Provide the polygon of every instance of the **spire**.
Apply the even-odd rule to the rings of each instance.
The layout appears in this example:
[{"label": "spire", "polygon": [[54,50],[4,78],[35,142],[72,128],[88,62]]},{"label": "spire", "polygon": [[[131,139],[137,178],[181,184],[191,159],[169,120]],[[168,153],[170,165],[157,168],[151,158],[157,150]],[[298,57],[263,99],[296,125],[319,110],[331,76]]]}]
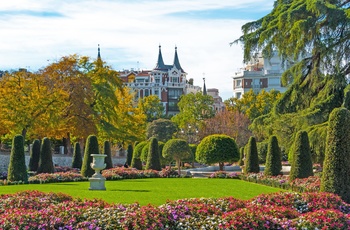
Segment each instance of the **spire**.
[{"label": "spire", "polygon": [[203,76],[203,83],[204,81],[203,88],[203,95],[207,95],[206,84],[205,83],[205,79]]},{"label": "spire", "polygon": [[157,63],[155,69],[164,69],[165,67],[164,62],[162,56],[161,49],[161,45],[159,45],[159,51]]},{"label": "spire", "polygon": [[100,49],[100,44],[98,44],[98,54],[97,59],[100,60],[101,60]]},{"label": "spire", "polygon": [[173,66],[174,66],[178,69],[183,71],[184,73],[184,71],[181,67],[180,62],[179,64],[179,59],[177,53],[177,48],[175,45],[175,54]]}]

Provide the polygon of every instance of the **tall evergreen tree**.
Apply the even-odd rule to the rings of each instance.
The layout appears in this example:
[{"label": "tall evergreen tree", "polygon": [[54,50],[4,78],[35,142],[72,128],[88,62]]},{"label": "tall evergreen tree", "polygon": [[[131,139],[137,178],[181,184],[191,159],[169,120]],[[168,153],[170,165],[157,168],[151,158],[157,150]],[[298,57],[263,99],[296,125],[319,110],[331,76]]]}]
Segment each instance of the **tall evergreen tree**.
[{"label": "tall evergreen tree", "polygon": [[282,169],[281,156],[280,147],[279,149],[278,141],[276,136],[271,136],[269,140],[265,167],[264,172],[265,175],[268,176],[276,176],[280,174]]},{"label": "tall evergreen tree", "polygon": [[240,166],[243,166],[244,164],[244,147],[241,147],[240,150],[240,158],[238,162],[239,167]]},{"label": "tall evergreen tree", "polygon": [[13,139],[9,165],[8,168],[8,172],[7,179],[10,181],[19,181],[28,182],[28,176],[25,162],[24,145],[24,139],[22,135],[16,135]]},{"label": "tall evergreen tree", "polygon": [[51,143],[49,138],[45,137],[44,137],[42,141],[40,152],[40,156],[39,165],[37,172],[40,173],[54,173],[55,170],[54,167],[52,155]]},{"label": "tall evergreen tree", "polygon": [[329,124],[327,136],[326,150],[324,163],[321,184],[321,191],[327,192],[331,192],[337,194],[342,197],[342,199],[348,203],[350,203],[350,141],[349,143],[350,129],[349,125],[350,123],[350,111],[344,108],[334,109],[329,118]]},{"label": "tall evergreen tree", "polygon": [[109,141],[105,141],[104,144],[104,150],[103,150],[105,155],[107,155],[107,157],[105,157],[106,169],[114,168],[113,167],[113,165],[111,153],[111,148],[110,143]]},{"label": "tall evergreen tree", "polygon": [[76,142],[74,146],[73,156],[72,161],[72,168],[76,168],[81,169],[82,165],[82,159],[81,148],[79,142]]},{"label": "tall evergreen tree", "polygon": [[131,165],[133,154],[133,148],[131,144],[129,144],[127,150],[127,162],[126,160],[127,165]]},{"label": "tall evergreen tree", "polygon": [[250,137],[250,138],[246,147],[246,157],[245,162],[244,173],[259,173],[260,171],[258,154],[256,141],[255,137]]},{"label": "tall evergreen tree", "polygon": [[81,171],[81,175],[85,177],[90,177],[94,174],[94,170],[91,168],[90,164],[92,163],[93,159],[94,158],[90,155],[93,154],[99,154],[99,149],[97,137],[94,135],[90,135],[87,139],[85,146],[85,150],[84,154],[83,163]]},{"label": "tall evergreen tree", "polygon": [[132,161],[131,163],[131,167],[134,168],[139,169],[137,170],[142,170],[142,165],[141,156],[143,147],[148,143],[147,141],[143,141],[139,143],[137,143],[137,144],[134,148]]},{"label": "tall evergreen tree", "polygon": [[293,156],[292,160],[290,173],[289,178],[290,182],[297,178],[306,178],[310,176],[313,176],[313,171],[311,153],[309,142],[308,135],[306,131],[299,131],[296,136],[293,148]]},{"label": "tall evergreen tree", "polygon": [[30,150],[30,157],[28,170],[31,171],[35,171],[35,173],[38,169],[40,156],[40,140],[36,139],[33,143]]},{"label": "tall evergreen tree", "polygon": [[161,166],[160,159],[159,151],[158,140],[155,138],[151,138],[149,146],[149,151],[147,159],[146,167],[145,168],[147,169],[151,169],[159,171],[161,170]]}]

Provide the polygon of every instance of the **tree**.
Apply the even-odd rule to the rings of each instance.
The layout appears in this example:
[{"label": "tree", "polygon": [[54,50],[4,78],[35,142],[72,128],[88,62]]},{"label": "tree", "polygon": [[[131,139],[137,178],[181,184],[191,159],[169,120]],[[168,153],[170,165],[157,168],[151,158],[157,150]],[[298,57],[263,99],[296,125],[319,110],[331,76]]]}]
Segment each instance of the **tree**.
[{"label": "tree", "polygon": [[156,138],[160,141],[165,142],[171,139],[176,131],[177,131],[177,128],[175,124],[171,120],[165,119],[158,119],[153,121],[147,125],[147,129],[146,134],[147,132],[147,138],[155,137]]},{"label": "tree", "polygon": [[277,136],[281,146],[288,152],[292,145],[297,132],[303,130],[312,131],[310,142],[314,152],[320,157],[324,148],[318,148],[319,143],[325,143],[325,134],[326,123],[332,110],[341,106],[344,98],[344,89],[346,85],[346,77],[350,72],[350,64],[347,60],[350,49],[350,17],[348,13],[349,7],[348,1],[339,0],[329,1],[298,0],[292,1],[276,0],[272,11],[264,17],[256,21],[245,24],[242,28],[243,35],[234,42],[242,42],[244,46],[244,61],[248,63],[256,53],[260,52],[267,58],[277,52],[288,68],[282,75],[283,85],[289,84],[289,88],[276,103],[272,112],[265,116],[254,120],[252,127],[254,135],[265,130],[262,134],[265,139],[272,134]]},{"label": "tree", "polygon": [[180,128],[185,129],[190,125],[198,128],[202,127],[203,123],[205,119],[213,117],[216,114],[212,106],[214,102],[213,96],[208,95],[204,95],[200,92],[195,94],[191,93],[181,96],[178,105],[180,112],[170,119]]},{"label": "tree", "polygon": [[161,166],[160,159],[159,150],[158,141],[156,138],[152,138],[151,137],[149,146],[149,151],[146,165],[145,169],[151,169],[159,171],[161,170]]},{"label": "tree", "polygon": [[179,139],[171,139],[165,143],[162,154],[165,159],[172,159],[176,161],[176,164],[178,168],[178,174],[181,175],[181,170],[180,172],[181,166],[181,162],[182,160],[190,157],[191,155],[191,151],[188,144],[185,140]]},{"label": "tree", "polygon": [[93,154],[99,154],[99,147],[97,137],[94,135],[90,135],[87,139],[85,146],[85,150],[84,155],[83,162],[81,170],[81,175],[85,177],[90,177],[95,173],[93,169],[91,168],[90,164],[92,163],[93,159],[94,158],[90,155]]},{"label": "tree", "polygon": [[146,145],[144,145],[144,147],[142,149],[140,158],[142,162],[146,163],[147,161],[149,151],[150,147],[150,143],[148,140]]},{"label": "tree", "polygon": [[103,154],[107,155],[107,157],[105,158],[106,168],[104,169],[108,169],[113,168],[112,156],[111,152],[111,148],[110,143],[109,141],[105,141],[104,143]]},{"label": "tree", "polygon": [[237,162],[239,159],[239,152],[238,148],[234,139],[226,135],[215,134],[206,137],[201,141],[197,148],[196,153],[196,160],[201,163],[208,164],[219,163],[220,170],[222,171],[224,166],[224,162]]},{"label": "tree", "polygon": [[72,168],[74,168],[81,169],[82,165],[82,159],[81,148],[79,142],[76,142],[74,146],[73,156],[72,161]]},{"label": "tree", "polygon": [[40,156],[39,165],[37,172],[38,173],[54,173],[55,171],[52,156],[52,152],[50,139],[46,137],[44,137],[42,141],[40,152]]},{"label": "tree", "polygon": [[350,193],[349,195],[350,187],[350,143],[348,140],[350,133],[349,125],[350,119],[350,112],[344,108],[334,109],[329,118],[329,125],[327,135],[327,142],[325,158],[324,163],[320,190],[324,192],[331,192],[339,195],[345,202],[350,203]]},{"label": "tree", "polygon": [[245,158],[244,153],[244,147],[241,147],[239,150],[240,156],[240,160],[239,158],[238,164],[239,166],[243,166],[244,164],[244,156]]},{"label": "tree", "polygon": [[141,110],[146,116],[146,120],[147,122],[151,122],[155,120],[159,119],[164,115],[164,111],[165,113],[164,107],[160,100],[158,96],[154,95],[150,95],[139,99],[138,104],[138,106]]},{"label": "tree", "polygon": [[229,136],[233,138],[239,146],[244,146],[247,142],[252,133],[248,128],[251,123],[249,119],[246,115],[242,113],[237,110],[224,110],[216,113],[214,117],[206,119],[204,122],[204,125],[200,132],[198,133],[201,138],[202,139],[207,136],[214,134],[224,134]]},{"label": "tree", "polygon": [[24,139],[22,135],[16,135],[13,139],[9,165],[8,168],[8,172],[7,179],[10,181],[17,181],[28,182],[28,176],[25,162],[24,145]]},{"label": "tree", "polygon": [[293,154],[290,173],[289,178],[290,182],[297,178],[306,178],[310,176],[313,176],[313,170],[311,157],[311,153],[309,144],[308,135],[306,131],[299,131],[296,136],[293,148]]},{"label": "tree", "polygon": [[131,166],[133,168],[135,168],[139,170],[142,170],[142,165],[141,156],[143,147],[149,143],[146,141],[141,141],[143,142],[139,142],[136,146],[135,144]]},{"label": "tree", "polygon": [[33,143],[30,150],[30,157],[28,170],[30,171],[34,171],[36,172],[38,168],[39,164],[40,156],[40,140],[36,139]]},{"label": "tree", "polygon": [[281,158],[281,154],[280,149],[278,143],[277,137],[275,136],[271,136],[268,143],[268,148],[265,166],[264,173],[264,175],[269,176],[276,176],[281,174],[282,167]]},{"label": "tree", "polygon": [[259,173],[260,170],[259,163],[257,148],[255,137],[250,137],[250,138],[246,147],[245,148],[246,154],[245,161],[244,166],[245,164],[244,172],[245,174],[250,173]]},{"label": "tree", "polygon": [[131,165],[132,160],[133,156],[133,148],[131,144],[129,144],[127,150],[127,162],[126,160],[127,165]]}]

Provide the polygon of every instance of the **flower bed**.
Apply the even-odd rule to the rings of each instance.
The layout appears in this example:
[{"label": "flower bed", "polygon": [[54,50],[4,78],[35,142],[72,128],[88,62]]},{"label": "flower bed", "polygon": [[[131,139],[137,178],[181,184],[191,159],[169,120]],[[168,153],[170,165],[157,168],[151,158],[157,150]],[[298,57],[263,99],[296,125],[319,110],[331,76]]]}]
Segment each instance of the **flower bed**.
[{"label": "flower bed", "polygon": [[100,200],[91,201],[78,199],[62,194],[45,193],[33,191],[0,196],[0,229],[350,229],[350,205],[345,203],[337,195],[326,193],[301,193],[290,192],[261,195],[247,201],[238,200],[232,197],[215,199],[207,198],[198,198],[170,201],[157,207],[150,205],[142,207],[136,203],[128,205],[116,204],[109,204]]}]

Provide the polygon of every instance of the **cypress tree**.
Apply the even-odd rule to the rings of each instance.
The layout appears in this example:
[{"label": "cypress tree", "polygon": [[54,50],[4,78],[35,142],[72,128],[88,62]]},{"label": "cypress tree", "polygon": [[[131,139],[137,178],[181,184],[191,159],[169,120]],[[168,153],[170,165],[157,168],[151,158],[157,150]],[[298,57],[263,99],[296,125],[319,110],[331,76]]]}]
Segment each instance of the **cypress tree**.
[{"label": "cypress tree", "polygon": [[241,147],[240,150],[240,158],[238,162],[239,167],[240,166],[243,166],[244,164],[244,147]]},{"label": "cypress tree", "polygon": [[40,156],[40,140],[36,139],[34,141],[30,150],[30,157],[28,170],[31,171],[35,171],[35,173],[38,169]]},{"label": "cypress tree", "polygon": [[113,165],[111,153],[111,148],[110,143],[109,141],[105,141],[104,144],[104,154],[108,156],[106,158],[105,156],[106,169],[114,168],[113,167]]},{"label": "cypress tree", "polygon": [[267,153],[266,162],[265,166],[264,173],[266,176],[276,176],[280,174],[282,169],[281,156],[280,147],[279,149],[278,141],[276,136],[271,136],[269,140]]},{"label": "cypress tree", "polygon": [[246,155],[245,164],[244,173],[259,173],[260,170],[259,165],[259,161],[257,147],[256,141],[255,137],[250,137],[246,149]]},{"label": "cypress tree", "polygon": [[306,178],[313,175],[311,152],[309,142],[308,135],[306,131],[299,131],[296,136],[293,148],[293,153],[291,168],[289,178],[290,181],[292,181],[296,178]]},{"label": "cypress tree", "polygon": [[323,170],[320,190],[324,192],[331,192],[339,195],[342,199],[348,203],[350,203],[350,145],[349,137],[350,135],[350,130],[349,126],[350,122],[350,111],[344,108],[339,108],[333,110],[329,118],[329,125],[327,134],[327,138],[324,164]]},{"label": "cypress tree", "polygon": [[129,144],[127,150],[127,165],[131,165],[133,154],[133,148],[131,144]]},{"label": "cypress tree", "polygon": [[74,146],[73,156],[72,161],[72,168],[76,168],[81,169],[82,165],[82,159],[81,148],[79,142],[76,142]]},{"label": "cypress tree", "polygon": [[144,141],[139,143],[135,146],[133,153],[133,156],[131,164],[132,169],[133,168],[135,168],[139,170],[142,170],[142,162],[140,158],[141,158],[142,150],[145,145],[149,143],[146,141]]},{"label": "cypress tree", "polygon": [[54,167],[52,156],[52,154],[51,143],[49,139],[50,138],[44,137],[41,145],[40,154],[39,166],[37,172],[40,173],[54,173],[55,170]]},{"label": "cypress tree", "polygon": [[147,159],[146,168],[147,169],[151,169],[159,171],[161,170],[161,166],[160,159],[159,151],[158,140],[155,138],[151,138],[149,146],[149,151]]},{"label": "cypress tree", "polygon": [[81,175],[85,177],[90,177],[95,173],[93,169],[91,168],[90,164],[92,163],[93,159],[94,158],[90,155],[93,154],[99,154],[99,149],[97,137],[95,135],[91,135],[89,136],[88,136],[85,147],[83,162],[81,171]]},{"label": "cypress tree", "polygon": [[7,177],[9,181],[22,181],[26,183],[28,182],[28,177],[27,170],[25,162],[24,145],[24,139],[22,135],[16,135],[13,139],[9,165],[8,168],[8,173]]}]

